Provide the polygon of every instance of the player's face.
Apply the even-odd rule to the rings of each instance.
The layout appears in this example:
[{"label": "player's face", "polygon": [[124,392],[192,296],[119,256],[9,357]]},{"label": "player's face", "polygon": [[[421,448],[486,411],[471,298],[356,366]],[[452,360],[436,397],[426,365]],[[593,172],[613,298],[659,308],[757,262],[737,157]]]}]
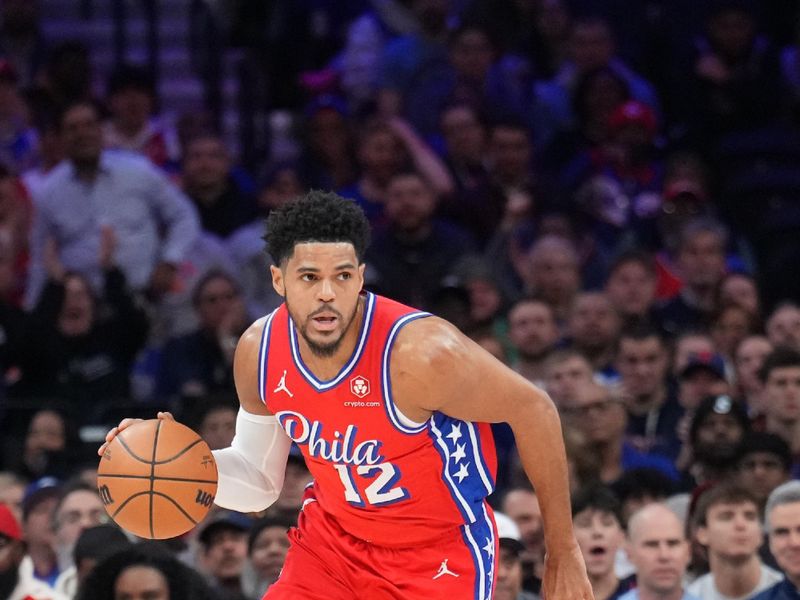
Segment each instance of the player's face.
[{"label": "player's face", "polygon": [[167,582],[162,573],[152,567],[137,565],[125,569],[117,578],[114,585],[114,600],[169,600],[170,596]]},{"label": "player's face", "polygon": [[359,295],[363,286],[365,264],[360,264],[353,245],[348,242],[336,242],[330,243],[312,242],[296,244],[293,255],[280,267],[271,266],[273,285],[278,293],[283,296],[292,319],[312,353],[321,357],[328,357],[335,354],[345,336],[352,329],[359,303]]}]

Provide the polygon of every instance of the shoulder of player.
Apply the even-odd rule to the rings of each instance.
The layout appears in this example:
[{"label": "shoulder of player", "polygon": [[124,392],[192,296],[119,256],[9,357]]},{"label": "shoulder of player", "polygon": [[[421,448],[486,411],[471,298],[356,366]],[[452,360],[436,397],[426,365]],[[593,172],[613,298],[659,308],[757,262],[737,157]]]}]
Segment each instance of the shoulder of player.
[{"label": "shoulder of player", "polygon": [[460,360],[469,354],[470,340],[454,326],[448,322],[437,317],[429,317],[415,320],[407,324],[399,331],[392,350],[392,367],[413,367],[422,366],[435,368],[446,366]]},{"label": "shoulder of player", "polygon": [[261,343],[263,331],[268,316],[264,316],[252,323],[244,332],[240,337],[237,346],[237,355],[247,353],[258,352]]}]

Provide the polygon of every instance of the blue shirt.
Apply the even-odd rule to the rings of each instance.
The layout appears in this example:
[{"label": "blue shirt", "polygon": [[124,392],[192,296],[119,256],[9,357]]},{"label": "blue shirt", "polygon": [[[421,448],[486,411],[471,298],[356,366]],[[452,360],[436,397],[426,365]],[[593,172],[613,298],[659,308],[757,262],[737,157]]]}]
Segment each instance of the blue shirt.
[{"label": "blue shirt", "polygon": [[101,154],[99,170],[94,180],[90,182],[79,179],[70,160],[61,162],[45,180],[36,200],[36,211],[31,236],[31,262],[26,305],[33,306],[46,279],[42,256],[49,237],[55,241],[61,261],[66,269],[83,273],[97,289],[101,289],[102,275],[99,262],[101,226],[107,225],[113,228],[116,238],[114,261],[124,273],[129,285],[134,289],[146,288],[154,267],[160,262],[180,263],[197,239],[200,229],[197,213],[190,200],[155,167],[144,158],[124,152],[105,151]]},{"label": "blue shirt", "polygon": [[800,600],[800,590],[791,582],[787,579],[784,580],[756,595],[750,600]]}]

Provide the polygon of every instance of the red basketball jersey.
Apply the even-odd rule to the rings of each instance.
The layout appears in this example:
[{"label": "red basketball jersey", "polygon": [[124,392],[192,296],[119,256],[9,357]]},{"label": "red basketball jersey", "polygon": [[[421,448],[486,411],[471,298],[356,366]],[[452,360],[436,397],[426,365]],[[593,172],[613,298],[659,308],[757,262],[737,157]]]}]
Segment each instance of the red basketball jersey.
[{"label": "red basketball jersey", "polygon": [[[431,316],[369,292],[363,296],[364,308],[358,341],[352,355],[334,379],[319,381],[301,359],[297,331],[284,304],[266,319],[261,341],[259,383],[263,401],[301,451],[314,479],[314,495],[321,508],[334,517],[344,530],[363,540],[388,547],[401,547],[430,542],[464,524],[486,522],[486,541],[493,539],[492,522],[483,500],[494,488],[496,457],[490,425],[457,420],[437,412],[425,423],[414,423],[401,414],[393,402],[389,368],[392,346],[401,328],[413,320]],[[484,539],[464,539],[476,551],[486,543]]]}]

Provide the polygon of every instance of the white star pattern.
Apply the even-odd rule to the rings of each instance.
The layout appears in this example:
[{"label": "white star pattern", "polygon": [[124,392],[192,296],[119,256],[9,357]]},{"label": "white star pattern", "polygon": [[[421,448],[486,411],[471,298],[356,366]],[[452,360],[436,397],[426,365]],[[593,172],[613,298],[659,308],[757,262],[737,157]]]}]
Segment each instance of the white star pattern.
[{"label": "white star pattern", "polygon": [[492,557],[494,554],[494,545],[491,539],[490,538],[486,538],[486,544],[482,549],[486,552],[489,557]]},{"label": "white star pattern", "polygon": [[461,430],[461,423],[455,423],[451,425],[451,431],[446,437],[452,440],[454,444],[462,437]]},{"label": "white star pattern", "polygon": [[453,462],[458,463],[466,457],[465,449],[467,444],[457,444],[457,448],[455,452],[451,455]]},{"label": "white star pattern", "polygon": [[464,478],[468,477],[468,468],[471,463],[466,463],[464,464],[459,464],[459,469],[454,475],[459,481],[459,483],[462,483]]}]

